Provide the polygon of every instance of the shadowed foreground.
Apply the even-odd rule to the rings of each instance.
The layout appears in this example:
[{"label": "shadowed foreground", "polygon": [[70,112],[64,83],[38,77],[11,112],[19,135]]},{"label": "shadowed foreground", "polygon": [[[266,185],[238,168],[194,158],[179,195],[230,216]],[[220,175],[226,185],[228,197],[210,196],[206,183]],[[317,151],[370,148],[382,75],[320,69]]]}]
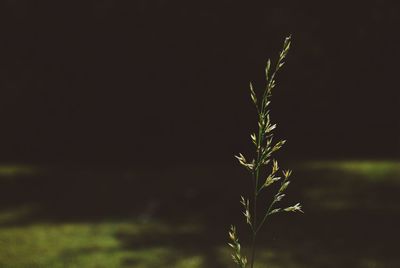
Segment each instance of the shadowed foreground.
[{"label": "shadowed foreground", "polygon": [[[245,193],[249,184],[247,174],[239,168],[212,166],[172,167],[149,171],[144,168],[71,166],[41,167],[14,165],[1,165],[0,170],[0,267],[181,267],[189,268],[206,267],[211,268],[233,267],[226,244],[228,227],[232,223],[238,224],[239,235],[244,245],[248,245],[246,232],[239,202],[239,195]],[[336,267],[363,267],[367,268],[400,267],[400,258],[397,252],[400,235],[398,231],[400,224],[400,161],[310,161],[294,165],[286,164],[294,169],[293,181],[285,204],[291,205],[294,200],[301,200],[306,214],[272,216],[262,233],[258,245],[258,267]]]}]

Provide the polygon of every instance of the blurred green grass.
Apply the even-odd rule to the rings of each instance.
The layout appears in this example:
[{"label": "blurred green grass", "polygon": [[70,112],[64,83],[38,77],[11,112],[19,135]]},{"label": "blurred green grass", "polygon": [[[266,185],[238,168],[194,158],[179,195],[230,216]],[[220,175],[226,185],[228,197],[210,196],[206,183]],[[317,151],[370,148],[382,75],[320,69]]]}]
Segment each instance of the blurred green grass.
[{"label": "blurred green grass", "polygon": [[8,164],[6,165],[0,165],[0,177],[4,178],[5,177],[11,178],[12,177],[18,176],[31,175],[37,172],[38,171],[37,167],[32,166],[28,165]]},{"label": "blurred green grass", "polygon": [[[150,172],[138,169],[93,167],[33,167],[0,165],[0,267],[175,267],[179,268],[216,267],[233,267],[225,244],[228,225],[242,221],[237,198],[245,189],[247,174],[236,169],[225,169],[214,166],[202,167],[179,167]],[[291,200],[302,200],[306,215],[284,216],[273,217],[259,242],[258,267],[276,268],[281,267],[336,267],[389,268],[400,267],[400,258],[397,253],[399,237],[398,227],[400,223],[400,162],[396,161],[310,161],[293,164],[295,175],[289,194]],[[242,240],[246,243],[245,229],[239,224]]]}]

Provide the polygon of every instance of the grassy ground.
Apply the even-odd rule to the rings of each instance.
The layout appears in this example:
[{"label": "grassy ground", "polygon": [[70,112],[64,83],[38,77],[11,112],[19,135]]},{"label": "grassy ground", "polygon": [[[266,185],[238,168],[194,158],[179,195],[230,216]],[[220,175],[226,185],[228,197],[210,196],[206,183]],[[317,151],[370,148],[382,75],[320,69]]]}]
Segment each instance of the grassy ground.
[{"label": "grassy ground", "polygon": [[[243,222],[238,196],[248,190],[247,174],[240,169],[222,168],[217,166],[197,167],[170,167],[152,171],[122,167],[90,167],[74,166],[38,167],[15,165],[2,165],[0,171],[0,267],[165,267],[206,268],[232,267],[226,243],[229,224]],[[309,161],[290,165],[295,170],[292,188],[288,194],[288,205],[301,199],[306,213],[302,215],[280,215],[272,218],[259,241],[258,267],[291,267],[296,268],[331,267],[400,268],[400,258],[397,251],[399,238],[400,214],[400,161]],[[245,225],[239,224],[239,233],[245,245],[247,241]]]}]

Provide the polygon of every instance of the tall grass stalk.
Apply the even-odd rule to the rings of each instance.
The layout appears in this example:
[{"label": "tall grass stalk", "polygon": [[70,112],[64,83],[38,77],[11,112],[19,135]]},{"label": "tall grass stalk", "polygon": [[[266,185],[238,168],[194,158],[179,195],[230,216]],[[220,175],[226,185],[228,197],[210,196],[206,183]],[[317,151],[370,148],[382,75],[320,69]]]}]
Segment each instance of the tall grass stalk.
[{"label": "tall grass stalk", "polygon": [[[277,160],[273,159],[273,154],[279,150],[285,144],[286,140],[281,140],[275,143],[273,141],[273,131],[277,126],[270,121],[270,112],[269,107],[273,89],[276,87],[275,76],[284,64],[291,45],[291,36],[284,39],[283,47],[275,66],[271,67],[271,60],[268,60],[265,70],[266,80],[266,85],[260,100],[259,100],[251,82],[250,85],[250,95],[258,114],[258,132],[251,134],[251,140],[255,147],[255,156],[253,160],[248,161],[242,153],[236,156],[240,164],[248,170],[252,177],[254,184],[253,194],[249,199],[242,196],[240,201],[244,208],[243,214],[247,223],[250,228],[252,237],[250,251],[250,267],[253,268],[256,254],[256,241],[257,235],[264,225],[269,216],[282,212],[303,212],[300,203],[284,208],[278,206],[278,204],[285,196],[285,192],[290,183],[289,178],[292,172],[291,170],[280,170]],[[229,232],[230,243],[227,244],[233,249],[232,258],[239,267],[244,268],[247,266],[248,260],[241,250],[236,227],[232,225]],[[275,192],[270,204],[266,206],[262,205],[260,210],[257,203],[259,195],[268,187],[273,186],[277,184]],[[259,219],[257,213],[262,211]]]}]

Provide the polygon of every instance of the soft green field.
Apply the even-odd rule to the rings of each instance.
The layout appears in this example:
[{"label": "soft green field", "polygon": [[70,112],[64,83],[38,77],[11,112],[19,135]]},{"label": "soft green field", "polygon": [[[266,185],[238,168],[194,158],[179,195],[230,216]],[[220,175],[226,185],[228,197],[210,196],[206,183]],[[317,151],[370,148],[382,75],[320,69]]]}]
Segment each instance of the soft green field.
[{"label": "soft green field", "polygon": [[[1,206],[0,213],[0,267],[175,267],[179,268],[216,267],[233,267],[225,244],[228,225],[242,221],[238,198],[247,182],[246,173],[231,169],[230,176],[224,177],[224,172],[213,167],[187,167],[184,172],[180,169],[168,168],[152,173],[125,168],[39,167],[12,165],[2,165],[0,169]],[[304,205],[305,215],[281,215],[272,219],[259,241],[258,267],[305,267],[340,267],[391,268],[400,267],[398,252],[400,217],[400,161],[309,161],[292,165],[296,175],[289,196],[290,201],[301,200]],[[245,242],[246,229],[239,224],[239,233]],[[182,173],[193,179],[188,179],[177,175]]]},{"label": "soft green field", "polygon": [[163,226],[146,226],[142,224],[123,222],[113,222],[89,223],[62,223],[58,224],[42,223],[36,223],[28,226],[8,227],[2,228],[0,232],[1,251],[0,253],[1,267],[163,267],[167,262],[169,267],[202,267],[202,259],[201,255],[183,256],[175,249],[163,246],[157,246],[135,250],[131,250],[123,247],[123,243],[117,238],[119,232],[128,231],[133,235],[138,232],[145,232],[159,230]]}]

